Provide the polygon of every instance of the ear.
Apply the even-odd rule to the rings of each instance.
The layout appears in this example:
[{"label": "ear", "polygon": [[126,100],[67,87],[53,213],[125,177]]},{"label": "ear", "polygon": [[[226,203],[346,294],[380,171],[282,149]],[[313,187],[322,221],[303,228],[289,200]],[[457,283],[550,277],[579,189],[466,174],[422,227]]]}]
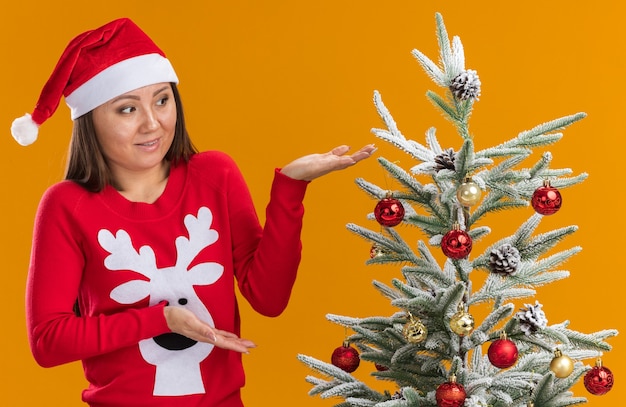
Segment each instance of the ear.
[{"label": "ear", "polygon": [[122,284],[113,289],[110,294],[110,298],[121,304],[133,304],[149,296],[150,294],[150,285],[148,281],[138,280],[133,280]]},{"label": "ear", "polygon": [[188,279],[192,285],[209,285],[214,283],[222,276],[224,268],[221,264],[212,262],[208,263],[202,263],[195,266],[191,268],[188,272]]}]

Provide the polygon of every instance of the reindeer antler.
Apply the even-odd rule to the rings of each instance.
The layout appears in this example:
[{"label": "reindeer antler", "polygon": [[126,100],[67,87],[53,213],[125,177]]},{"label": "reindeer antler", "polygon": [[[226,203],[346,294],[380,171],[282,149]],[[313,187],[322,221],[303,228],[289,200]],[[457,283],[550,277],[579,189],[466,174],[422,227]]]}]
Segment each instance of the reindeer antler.
[{"label": "reindeer antler", "polygon": [[[146,277],[151,280],[156,272],[156,261],[154,251],[148,246],[143,246],[137,252],[133,247],[131,239],[128,233],[124,230],[120,230],[114,235],[109,231],[104,229],[99,231],[98,236],[98,240],[102,248],[111,254],[104,259],[104,266],[111,270],[127,270],[136,272]],[[132,280],[118,286],[111,291],[110,295],[112,299],[122,304],[132,304],[150,295],[150,282],[141,280]]]},{"label": "reindeer antler", "polygon": [[104,229],[99,231],[98,236],[98,240],[102,248],[111,254],[105,258],[104,263],[107,268],[111,270],[128,270],[137,272],[151,279],[156,268],[156,261],[154,251],[148,246],[143,246],[137,252],[133,247],[131,239],[128,233],[124,230],[120,230],[114,235],[109,231]]},{"label": "reindeer antler", "polygon": [[175,242],[178,256],[176,264],[176,267],[183,267],[186,269],[200,252],[205,248],[217,241],[218,235],[217,231],[211,228],[213,217],[211,211],[205,207],[201,207],[198,212],[198,216],[196,217],[190,214],[184,217],[184,223],[188,231],[189,238],[182,236],[178,237]]}]

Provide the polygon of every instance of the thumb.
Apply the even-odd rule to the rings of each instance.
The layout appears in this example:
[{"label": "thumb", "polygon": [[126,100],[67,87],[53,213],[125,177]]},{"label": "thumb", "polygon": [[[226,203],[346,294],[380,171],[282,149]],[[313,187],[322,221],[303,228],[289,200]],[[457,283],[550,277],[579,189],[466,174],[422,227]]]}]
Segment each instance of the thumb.
[{"label": "thumb", "polygon": [[342,145],[336,147],[331,150],[331,154],[340,156],[344,154],[350,150],[350,147],[346,145]]}]

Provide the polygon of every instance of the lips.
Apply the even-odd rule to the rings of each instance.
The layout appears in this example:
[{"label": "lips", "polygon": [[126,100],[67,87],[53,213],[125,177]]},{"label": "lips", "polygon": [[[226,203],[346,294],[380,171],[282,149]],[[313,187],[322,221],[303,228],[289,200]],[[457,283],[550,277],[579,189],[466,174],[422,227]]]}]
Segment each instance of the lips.
[{"label": "lips", "polygon": [[139,143],[136,145],[140,146],[145,147],[150,147],[156,145],[158,142],[158,138],[157,140],[153,140],[145,143]]}]

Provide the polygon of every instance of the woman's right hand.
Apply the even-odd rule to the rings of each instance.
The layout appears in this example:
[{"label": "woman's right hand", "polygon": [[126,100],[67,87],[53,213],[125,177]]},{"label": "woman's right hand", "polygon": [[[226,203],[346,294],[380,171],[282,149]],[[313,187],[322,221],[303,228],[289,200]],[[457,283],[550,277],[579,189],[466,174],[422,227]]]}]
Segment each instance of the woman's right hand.
[{"label": "woman's right hand", "polygon": [[242,353],[248,353],[251,348],[257,347],[252,341],[245,339],[239,337],[233,333],[217,329],[200,320],[197,316],[187,309],[181,307],[171,306],[165,306],[164,313],[167,323],[171,331],[200,342],[204,342],[213,344],[218,347],[235,351]]},{"label": "woman's right hand", "polygon": [[350,155],[345,155],[351,150],[349,146],[343,145],[336,147],[332,150],[324,154],[312,154],[301,157],[291,162],[283,167],[280,172],[293,179],[309,181],[334,171],[345,169],[355,164],[364,159],[368,158],[377,150],[373,143],[365,146],[356,152]]}]

